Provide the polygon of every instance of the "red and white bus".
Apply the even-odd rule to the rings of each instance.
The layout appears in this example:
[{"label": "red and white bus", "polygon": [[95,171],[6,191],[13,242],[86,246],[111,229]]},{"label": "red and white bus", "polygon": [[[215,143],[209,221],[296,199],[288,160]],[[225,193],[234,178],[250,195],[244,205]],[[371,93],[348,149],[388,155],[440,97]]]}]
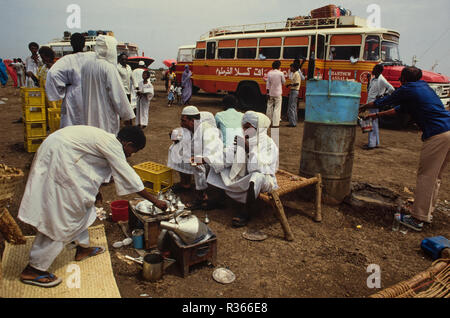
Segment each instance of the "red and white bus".
[{"label": "red and white bus", "polygon": [[[303,74],[307,75],[309,60],[315,59],[314,77],[327,80],[331,71],[332,80],[354,80],[362,83],[361,103],[365,103],[367,98],[367,76],[376,64],[383,63],[385,67],[383,74],[394,87],[400,87],[398,80],[403,67],[398,50],[400,34],[391,29],[369,27],[364,19],[354,16],[342,16],[323,19],[302,18],[301,20],[289,19],[283,22],[234,26],[217,28],[202,36],[196,44],[195,56],[193,62],[193,84],[207,92],[215,93],[221,91],[236,94],[242,107],[265,111],[265,77],[271,69],[272,61],[281,60],[281,69],[288,77],[289,67],[294,59],[307,59],[302,68]],[[450,82],[448,77],[423,70],[423,80],[427,81],[440,97],[446,107],[449,107]],[[304,97],[306,83],[303,81],[299,97]],[[283,95],[288,96],[288,89],[283,88]]]}]

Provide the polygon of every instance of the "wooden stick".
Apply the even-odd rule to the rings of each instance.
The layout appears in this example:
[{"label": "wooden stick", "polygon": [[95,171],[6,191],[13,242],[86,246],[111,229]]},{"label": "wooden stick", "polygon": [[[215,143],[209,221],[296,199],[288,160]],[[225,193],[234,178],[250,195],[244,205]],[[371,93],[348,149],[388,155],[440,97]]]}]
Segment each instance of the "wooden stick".
[{"label": "wooden stick", "polygon": [[282,226],[285,235],[285,239],[288,241],[293,241],[294,237],[286,217],[285,215],[283,206],[277,192],[275,191],[274,191],[269,194],[271,195],[273,204],[276,215],[278,218]]},{"label": "wooden stick", "polygon": [[322,220],[321,206],[322,192],[322,179],[320,174],[317,174],[316,176],[317,180],[316,187],[316,206],[315,221],[317,222],[321,222]]}]

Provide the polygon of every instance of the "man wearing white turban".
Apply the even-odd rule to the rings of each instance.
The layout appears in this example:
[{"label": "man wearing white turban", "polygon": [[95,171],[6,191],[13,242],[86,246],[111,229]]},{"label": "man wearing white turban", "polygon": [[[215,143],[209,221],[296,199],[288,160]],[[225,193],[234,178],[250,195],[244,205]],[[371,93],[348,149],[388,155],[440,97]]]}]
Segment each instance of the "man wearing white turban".
[{"label": "man wearing white turban", "polygon": [[135,116],[120,79],[116,64],[117,56],[117,42],[114,37],[102,35],[97,37],[95,46],[96,58],[85,63],[81,69],[82,94],[83,98],[85,124],[89,126],[94,126],[105,130],[110,133],[117,134],[120,127],[120,120],[128,121],[136,117]]},{"label": "man wearing white turban", "polygon": [[278,158],[279,150],[272,138],[267,135],[267,130],[270,126],[271,122],[269,118],[264,114],[252,111],[247,111],[244,115],[242,121],[242,126],[244,138],[235,137],[235,144],[231,147],[225,148],[226,156],[225,168],[219,173],[212,170],[208,176],[207,183],[217,187],[223,189],[230,198],[246,206],[232,220],[232,227],[241,227],[246,225],[250,218],[250,213],[260,192],[269,192],[278,188],[275,174],[278,168],[279,163]]},{"label": "man wearing white turban", "polygon": [[194,106],[186,106],[183,110],[181,116],[181,128],[175,129],[172,133],[172,138],[175,142],[169,149],[168,166],[180,172],[181,178],[181,183],[176,190],[187,189],[190,184],[190,175],[194,175],[195,186],[197,193],[197,199],[192,203],[186,206],[191,209],[207,208],[208,204],[208,200],[206,190],[208,186],[206,182],[208,171],[214,171],[218,173],[224,168],[223,151],[223,143],[220,133],[215,124],[214,116],[208,112],[201,112]]}]

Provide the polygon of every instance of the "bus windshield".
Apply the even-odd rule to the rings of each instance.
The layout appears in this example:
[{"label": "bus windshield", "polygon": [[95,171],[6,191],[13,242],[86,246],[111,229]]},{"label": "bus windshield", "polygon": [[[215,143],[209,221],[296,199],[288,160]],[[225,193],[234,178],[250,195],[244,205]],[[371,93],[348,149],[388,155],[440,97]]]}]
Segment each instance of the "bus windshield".
[{"label": "bus windshield", "polygon": [[398,43],[395,43],[386,41],[382,41],[382,61],[385,62],[400,62],[400,58],[398,46]]}]

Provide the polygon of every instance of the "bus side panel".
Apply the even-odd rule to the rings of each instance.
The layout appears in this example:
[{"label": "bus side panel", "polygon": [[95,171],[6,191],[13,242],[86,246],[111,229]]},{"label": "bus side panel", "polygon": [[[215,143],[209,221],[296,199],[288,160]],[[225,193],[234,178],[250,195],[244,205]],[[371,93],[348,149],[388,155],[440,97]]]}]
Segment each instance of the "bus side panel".
[{"label": "bus side panel", "polygon": [[377,63],[375,62],[368,62],[358,61],[357,63],[353,64],[348,61],[332,61],[316,60],[316,67],[315,76],[323,79],[324,81],[329,79],[330,68],[331,70],[331,80],[354,80],[362,84],[361,92],[361,96],[360,103],[365,104],[367,100],[367,93],[368,75],[371,75],[373,68]]}]

